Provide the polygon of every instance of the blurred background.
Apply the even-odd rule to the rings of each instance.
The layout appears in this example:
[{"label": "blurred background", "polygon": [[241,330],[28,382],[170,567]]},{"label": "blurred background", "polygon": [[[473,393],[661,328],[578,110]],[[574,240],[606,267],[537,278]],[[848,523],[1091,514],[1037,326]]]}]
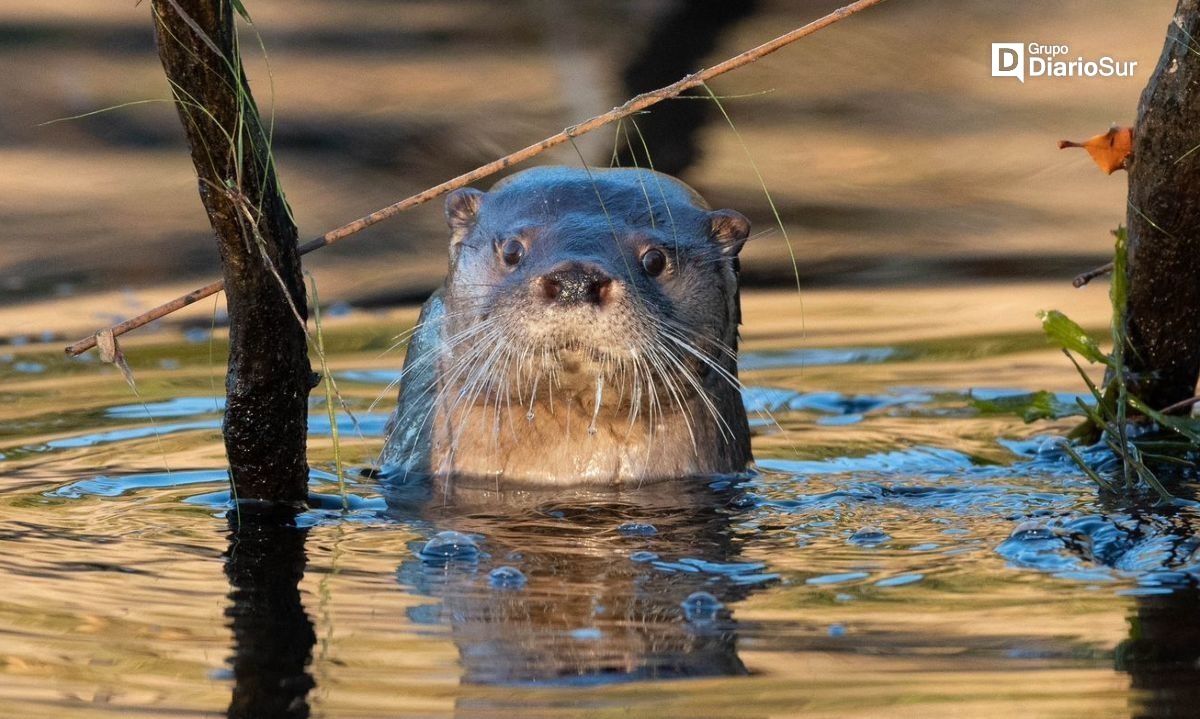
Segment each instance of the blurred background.
[{"label": "blurred background", "polygon": [[[1111,249],[1109,231],[1125,217],[1125,175],[1103,176],[1081,150],[1059,151],[1057,139],[1083,139],[1134,119],[1138,95],[1152,73],[1174,5],[1171,1],[891,0],[713,83],[745,146],[708,100],[692,99],[663,104],[638,119],[657,167],[677,173],[716,205],[747,213],[760,233],[742,256],[748,284],[793,285],[788,250],[756,177],[752,157],[779,209],[798,260],[801,286],[865,289],[1048,280],[1060,282],[1104,262]],[[242,27],[243,52],[261,111],[274,116],[275,150],[285,191],[306,239],[606,110],[640,90],[662,85],[810,21],[842,3],[821,1],[523,0],[245,0],[255,25]],[[0,273],[1,336],[87,326],[133,313],[220,274],[181,129],[155,51],[148,1],[6,0],[0,7]],[[442,280],[446,238],[438,201],[306,258],[325,300],[366,308],[418,301]],[[1137,60],[1134,78],[1017,80],[990,77],[990,42],[1068,44],[1072,55]],[[631,162],[612,126],[535,160],[538,164]],[[46,125],[50,121],[122,105],[117,109]]]}]

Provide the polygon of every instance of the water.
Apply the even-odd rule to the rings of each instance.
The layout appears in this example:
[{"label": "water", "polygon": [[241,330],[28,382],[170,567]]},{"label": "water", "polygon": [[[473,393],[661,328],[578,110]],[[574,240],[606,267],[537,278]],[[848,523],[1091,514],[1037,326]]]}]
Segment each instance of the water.
[{"label": "water", "polygon": [[[1070,396],[1074,382],[1058,356],[1030,333],[990,342],[971,336],[879,346],[781,346],[754,333],[755,317],[778,312],[779,296],[748,296],[747,402],[755,414],[757,475],[737,485],[646,488],[617,495],[471,490],[416,506],[352,470],[340,497],[324,407],[315,397],[311,422],[314,507],[287,529],[246,516],[233,532],[219,436],[221,345],[163,336],[129,345],[140,401],[111,367],[58,358],[57,347],[33,342],[13,347],[0,366],[6,400],[0,413],[0,578],[0,705],[9,716],[274,716],[309,710],[316,716],[589,716],[628,711],[637,716],[1003,716],[1166,716],[1195,702],[1198,610],[1196,509],[1103,501],[1062,452],[1056,437],[1071,421],[1020,419],[1042,388]],[[398,328],[353,310],[327,326],[334,370],[358,423],[340,417],[344,456],[361,469],[378,449],[391,396],[370,408],[400,366],[398,354],[379,355]],[[997,387],[997,380],[1016,376],[1024,384]]]},{"label": "water", "polygon": [[[748,292],[743,359],[759,474],[737,486],[650,489],[616,496],[475,492],[416,507],[354,470],[339,486],[322,393],[314,394],[311,418],[312,507],[291,528],[227,515],[230,500],[219,433],[223,380],[223,306],[207,302],[125,343],[139,392],[92,357],[64,361],[58,345],[211,281],[218,265],[172,107],[155,102],[45,126],[52,119],[166,95],[145,3],[9,0],[0,11],[3,190],[0,287],[0,716],[25,717],[597,717],[1188,717],[1199,704],[1195,508],[1101,501],[1052,440],[1072,424],[1055,416],[1083,389],[1071,367],[1035,335],[1034,310],[1058,307],[1091,328],[1108,321],[1103,287],[1075,293],[1068,279],[1111,257],[1109,231],[1125,212],[1125,184],[1054,144],[1129,122],[1173,10],[1160,2],[985,2],[890,2],[713,83],[738,129],[736,137],[713,111],[697,137],[702,152],[682,176],[715,203],[745,212],[757,227],[741,258],[748,282],[790,287],[797,271],[806,294]],[[677,2],[488,3],[248,2],[272,61],[246,53],[258,106],[275,110],[274,148],[288,199],[308,238],[623,102],[621,81],[655,32],[672,31]],[[445,270],[445,220],[434,202],[304,261],[320,285],[332,368],[355,418],[338,416],[343,456],[358,471],[378,452],[401,356],[384,352],[415,313],[380,309],[428,292]],[[1136,58],[1148,73],[1118,81],[1015,82],[986,77],[991,41],[1065,42],[1076,53]],[[836,3],[755,3],[755,14],[712,31],[711,52],[683,64],[704,66],[806,22]],[[548,163],[607,162],[617,136],[610,129],[540,158]],[[779,208],[799,262],[792,265],[758,181],[760,172]],[[672,142],[654,142],[656,167],[669,167]]]}]

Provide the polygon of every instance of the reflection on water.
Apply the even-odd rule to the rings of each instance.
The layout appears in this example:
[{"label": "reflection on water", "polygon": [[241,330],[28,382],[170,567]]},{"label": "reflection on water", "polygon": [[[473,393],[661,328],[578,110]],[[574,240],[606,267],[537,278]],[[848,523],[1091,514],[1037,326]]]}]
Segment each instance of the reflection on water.
[{"label": "reflection on water", "polygon": [[[706,102],[683,99],[637,119],[659,169],[687,169],[687,181],[769,228],[772,215],[756,177],[761,170],[796,246],[798,269],[777,236],[757,237],[744,254],[746,279],[805,283],[805,303],[746,295],[748,348],[741,359],[761,472],[739,486],[674,494],[675,485],[615,497],[514,495],[464,486],[414,504],[355,472],[338,480],[323,399],[315,396],[311,419],[312,509],[288,522],[246,516],[229,531],[230,495],[219,434],[224,346],[209,327],[220,308],[202,307],[183,337],[151,331],[126,346],[140,395],[90,356],[64,363],[57,347],[65,323],[89,328],[157,303],[133,291],[98,300],[81,292],[210,276],[217,265],[171,107],[153,103],[43,127],[48,120],[165,94],[144,4],[17,0],[0,8],[2,186],[1,295],[0,379],[0,715],[17,717],[236,716],[820,716],[829,717],[1194,716],[1196,705],[1196,510],[1105,503],[1052,439],[1068,425],[1054,419],[1081,388],[1071,369],[1032,334],[1032,310],[1086,302],[1023,286],[978,286],[978,278],[1069,277],[1102,261],[1124,202],[1122,186],[1052,146],[1059,137],[1085,136],[1130,115],[1143,81],[1008,84],[986,77],[989,43],[1024,37],[1065,43],[1084,55],[1120,52],[1150,67],[1171,11],[1161,3],[1029,2],[889,3],[713,84],[741,133],[728,132]],[[493,3],[293,0],[251,6],[272,56],[273,83],[255,57],[249,71],[262,107],[276,109],[275,151],[298,222],[311,236],[546,135],[642,90],[803,23],[836,3],[514,3],[498,14]],[[375,305],[431,287],[444,270],[444,221],[432,204],[312,260],[324,297]],[[362,468],[377,454],[401,357],[386,352],[400,326],[345,307],[326,309],[325,343],[351,416],[338,415],[342,459]],[[612,132],[580,142],[587,159],[603,164],[627,139]],[[809,286],[867,286],[813,297]],[[1019,303],[1031,291],[1056,300],[1032,307]],[[546,160],[575,164],[575,147]],[[966,279],[959,288],[914,286]]]},{"label": "reflection on water", "polygon": [[230,618],[233,637],[232,673],[234,685],[227,715],[231,719],[256,719],[262,717],[300,718],[310,716],[307,695],[314,685],[308,666],[316,639],[313,624],[302,605],[299,585],[306,567],[305,541],[309,530],[297,527],[288,517],[264,516],[244,511],[231,516],[231,530],[225,568],[230,587],[229,602],[225,615]]},{"label": "reflection on water", "polygon": [[1193,586],[1181,590],[1139,596],[1129,618],[1129,637],[1116,648],[1116,668],[1130,674],[1134,691],[1131,716],[1141,719],[1194,716],[1200,706],[1200,592]]},{"label": "reflection on water", "polygon": [[[132,400],[121,377],[54,362],[54,348],[24,346],[11,361],[39,362],[52,369],[5,386],[19,400],[0,406],[0,576],[8,581],[0,609],[0,707],[13,716],[213,714],[236,716],[472,716],[502,713],[587,717],[615,708],[646,716],[770,716],[811,708],[817,716],[893,716],[897,706],[912,707],[912,716],[1028,715],[1168,716],[1194,699],[1189,630],[1197,571],[1196,508],[1102,502],[1053,437],[1070,424],[1052,419],[1024,423],[1073,401],[1076,379],[1034,335],[997,340],[960,339],[879,347],[854,336],[843,346],[766,349],[750,338],[744,371],[759,471],[727,486],[658,484],[616,494],[503,491],[491,485],[439,484],[415,496],[356,471],[336,477],[328,417],[318,397],[311,416],[311,510],[282,522],[249,515],[227,520],[231,502],[220,447],[208,347],[183,341],[130,346],[142,401]],[[361,469],[376,455],[389,407],[371,404],[396,376],[397,357],[378,355],[396,333],[353,311],[344,329],[328,325],[326,342],[352,347],[334,359],[341,394],[355,415],[338,417],[342,458]]]},{"label": "reflection on water", "polygon": [[[411,620],[450,623],[463,668],[463,681],[471,683],[573,685],[652,679],[736,675],[747,672],[736,652],[737,627],[727,607],[772,580],[760,564],[741,561],[729,531],[730,515],[741,499],[736,489],[715,490],[703,485],[682,493],[675,487],[655,487],[613,495],[593,491],[566,499],[547,493],[457,489],[452,502],[433,498],[421,514],[438,528],[466,535],[468,550],[448,554],[427,547],[399,566],[399,582],[413,590],[442,600],[435,613],[418,612]],[[468,537],[479,537],[478,549]]]}]

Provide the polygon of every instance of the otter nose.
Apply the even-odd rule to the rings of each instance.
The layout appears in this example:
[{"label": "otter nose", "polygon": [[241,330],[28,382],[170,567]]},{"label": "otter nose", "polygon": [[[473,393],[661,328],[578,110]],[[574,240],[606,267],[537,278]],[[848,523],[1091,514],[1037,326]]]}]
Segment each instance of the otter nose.
[{"label": "otter nose", "polygon": [[612,277],[595,267],[581,264],[570,264],[558,268],[540,277],[538,281],[542,295],[549,302],[565,305],[581,304],[602,305],[607,301],[613,282]]}]

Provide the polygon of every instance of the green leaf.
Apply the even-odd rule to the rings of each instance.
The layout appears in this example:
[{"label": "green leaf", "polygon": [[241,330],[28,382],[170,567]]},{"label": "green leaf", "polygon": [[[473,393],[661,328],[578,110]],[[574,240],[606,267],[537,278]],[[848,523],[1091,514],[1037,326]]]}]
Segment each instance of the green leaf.
[{"label": "green leaf", "polygon": [[1107,366],[1111,363],[1100,349],[1096,340],[1086,333],[1079,325],[1058,310],[1039,311],[1038,316],[1042,322],[1044,333],[1050,342],[1066,350],[1075,352],[1093,363],[1101,363]]},{"label": "green leaf", "polygon": [[1191,442],[1200,444],[1200,422],[1191,418],[1170,416],[1153,409],[1136,397],[1129,396],[1129,403],[1133,408],[1145,415],[1164,428],[1169,429],[1186,438]]},{"label": "green leaf", "polygon": [[230,0],[231,3],[236,12],[248,23],[253,24],[253,21],[244,6],[242,0]]}]

